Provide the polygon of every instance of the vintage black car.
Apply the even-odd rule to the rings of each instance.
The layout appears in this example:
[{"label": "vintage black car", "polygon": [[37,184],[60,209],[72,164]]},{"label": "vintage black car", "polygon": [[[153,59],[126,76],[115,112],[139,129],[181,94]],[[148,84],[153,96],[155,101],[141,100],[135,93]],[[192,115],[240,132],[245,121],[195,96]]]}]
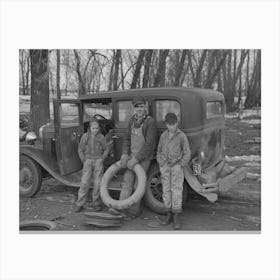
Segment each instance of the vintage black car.
[{"label": "vintage black car", "polygon": [[[71,99],[54,100],[54,121],[41,126],[38,137],[31,133],[27,134],[27,140],[32,144],[20,145],[20,195],[32,197],[39,191],[42,183],[42,178],[51,176],[66,185],[78,187],[80,183],[82,164],[76,151],[82,134],[87,130],[89,118],[94,116],[100,120],[101,131],[104,135],[110,147],[110,154],[103,164],[107,167],[120,159],[122,151],[122,141],[127,129],[128,120],[133,114],[132,99],[138,94],[145,98],[148,113],[156,120],[158,140],[165,128],[164,119],[167,112],[175,112],[179,119],[179,128],[188,136],[191,152],[190,166],[184,170],[185,176],[184,198],[187,198],[187,190],[189,186],[198,193],[211,201],[216,201],[219,191],[225,191],[243,179],[246,173],[244,169],[232,169],[225,162],[224,157],[225,127],[225,104],[223,94],[209,89],[187,88],[150,88],[120,91],[106,92],[81,96],[76,99]],[[155,156],[147,175],[145,199],[146,205],[156,212],[161,214],[164,210],[159,170]],[[119,184],[111,184],[110,189],[119,189]]]}]

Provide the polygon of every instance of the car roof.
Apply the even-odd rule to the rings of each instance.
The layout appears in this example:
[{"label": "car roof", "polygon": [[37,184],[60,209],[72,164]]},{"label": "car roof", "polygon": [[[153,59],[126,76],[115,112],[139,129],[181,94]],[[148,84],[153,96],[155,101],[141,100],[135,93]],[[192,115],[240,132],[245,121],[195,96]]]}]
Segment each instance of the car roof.
[{"label": "car roof", "polygon": [[188,97],[206,98],[211,98],[215,97],[218,99],[223,99],[223,94],[219,92],[209,89],[196,88],[176,87],[170,87],[166,88],[149,88],[133,89],[113,91],[106,91],[92,94],[80,95],[77,99],[86,101],[87,100],[106,98],[114,98],[126,96],[127,97],[132,97],[136,95],[145,96],[157,96],[159,95],[163,97],[168,96],[175,94],[184,98]]}]

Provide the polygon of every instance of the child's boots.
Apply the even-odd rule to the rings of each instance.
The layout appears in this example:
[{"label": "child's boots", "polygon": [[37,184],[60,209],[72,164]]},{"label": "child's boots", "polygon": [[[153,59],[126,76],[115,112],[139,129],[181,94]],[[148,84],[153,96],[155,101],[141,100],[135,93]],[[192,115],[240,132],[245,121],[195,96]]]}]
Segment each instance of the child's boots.
[{"label": "child's boots", "polygon": [[181,229],[181,223],[180,214],[178,213],[174,213],[173,218],[173,226],[174,230],[178,230]]},{"label": "child's boots", "polygon": [[168,212],[166,216],[160,223],[162,225],[167,225],[171,223],[172,219],[172,213],[170,212]]}]

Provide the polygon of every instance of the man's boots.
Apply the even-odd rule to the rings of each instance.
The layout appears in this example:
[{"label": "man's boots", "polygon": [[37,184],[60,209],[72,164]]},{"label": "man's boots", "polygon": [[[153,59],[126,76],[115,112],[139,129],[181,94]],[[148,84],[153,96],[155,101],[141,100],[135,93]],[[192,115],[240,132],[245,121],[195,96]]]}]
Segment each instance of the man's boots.
[{"label": "man's boots", "polygon": [[172,213],[170,212],[168,212],[166,216],[160,223],[162,225],[167,225],[171,223],[172,219]]},{"label": "man's boots", "polygon": [[174,230],[178,230],[182,228],[181,227],[180,214],[178,213],[174,213],[173,218],[173,226]]}]

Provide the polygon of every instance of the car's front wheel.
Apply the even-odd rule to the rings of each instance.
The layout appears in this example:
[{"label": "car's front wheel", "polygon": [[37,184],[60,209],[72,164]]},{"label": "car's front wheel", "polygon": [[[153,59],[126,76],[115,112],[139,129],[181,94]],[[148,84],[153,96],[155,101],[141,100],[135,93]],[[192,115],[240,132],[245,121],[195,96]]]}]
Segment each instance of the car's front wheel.
[{"label": "car's front wheel", "polygon": [[29,157],[21,154],[20,159],[20,171],[19,175],[20,183],[19,181],[20,189],[20,195],[26,197],[31,197],[33,196],[40,190],[42,182],[42,170],[40,166],[33,160]]},{"label": "car's front wheel", "polygon": [[[162,195],[162,186],[160,172],[158,164],[154,163],[150,168],[148,172],[146,186],[146,191],[144,196],[144,200],[147,206],[153,211],[159,214],[163,214],[166,212],[165,209],[163,202]],[[187,199],[188,193],[188,186],[186,182],[184,182],[183,195],[183,205],[185,204]]]}]

